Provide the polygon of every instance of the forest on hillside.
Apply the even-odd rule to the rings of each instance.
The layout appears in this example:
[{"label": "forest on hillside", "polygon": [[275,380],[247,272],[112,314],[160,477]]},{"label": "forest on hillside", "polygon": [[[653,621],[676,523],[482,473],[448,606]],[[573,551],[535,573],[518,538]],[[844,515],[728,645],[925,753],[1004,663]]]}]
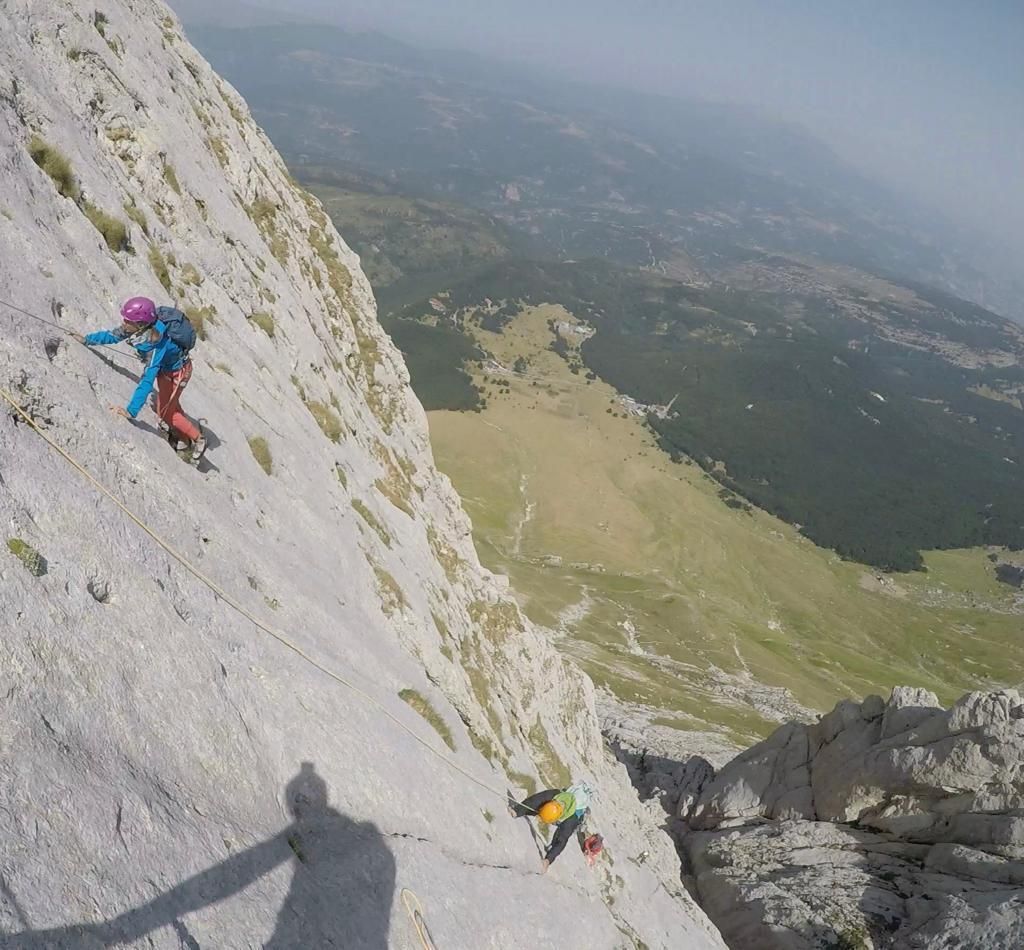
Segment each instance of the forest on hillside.
[{"label": "forest on hillside", "polygon": [[[496,331],[524,305],[559,303],[598,331],[579,350],[586,366],[620,391],[650,405],[674,404],[670,415],[647,419],[664,450],[676,459],[691,457],[730,490],[797,526],[808,538],[846,557],[898,572],[922,567],[921,550],[993,544],[1024,547],[1024,493],[1020,490],[1024,459],[1024,414],[1010,402],[979,395],[1024,386],[1024,371],[1018,366],[961,367],[936,354],[890,340],[894,328],[912,328],[926,316],[929,328],[949,327],[949,336],[984,349],[1007,345],[1003,320],[943,294],[914,305],[858,299],[852,302],[876,315],[876,326],[834,302],[804,299],[798,319],[793,316],[793,300],[775,295],[691,286],[597,262],[572,264],[502,261],[451,287],[444,295],[446,333],[459,333],[467,315],[485,314]],[[407,306],[392,326],[402,327],[397,338],[428,311],[423,303]],[[435,342],[450,354],[447,337]]]}]

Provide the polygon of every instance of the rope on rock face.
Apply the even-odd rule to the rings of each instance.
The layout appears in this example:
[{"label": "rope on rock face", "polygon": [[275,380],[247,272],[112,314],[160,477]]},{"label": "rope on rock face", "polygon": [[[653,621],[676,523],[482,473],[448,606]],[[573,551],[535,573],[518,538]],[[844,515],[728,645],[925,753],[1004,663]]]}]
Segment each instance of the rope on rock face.
[{"label": "rope on rock face", "polygon": [[409,888],[402,888],[401,893],[401,898],[424,950],[437,950],[436,946],[425,922],[422,906],[417,896]]},{"label": "rope on rock face", "polygon": [[429,752],[476,785],[508,802],[509,796],[475,776],[424,739],[388,709],[383,703],[349,680],[323,665],[285,635],[268,627],[192,563],[129,508],[111,491],[70,454],[45,433],[28,412],[6,389],[0,388],[0,395],[15,411],[45,442],[94,487],[118,507],[124,515],[146,533],[154,542],[227,605],[259,629],[325,675],[344,686],[378,710]]},{"label": "rope on rock face", "polygon": [[0,299],[0,304],[42,324],[53,327],[70,336],[72,332],[55,322],[44,319],[5,300]]},{"label": "rope on rock face", "polygon": [[[25,316],[43,325],[55,328],[65,335],[73,338],[75,334],[59,323],[45,319],[20,307],[6,300],[0,299],[0,305]],[[128,354],[121,350],[113,350],[113,354],[126,357]],[[54,303],[55,308],[60,305]]]}]

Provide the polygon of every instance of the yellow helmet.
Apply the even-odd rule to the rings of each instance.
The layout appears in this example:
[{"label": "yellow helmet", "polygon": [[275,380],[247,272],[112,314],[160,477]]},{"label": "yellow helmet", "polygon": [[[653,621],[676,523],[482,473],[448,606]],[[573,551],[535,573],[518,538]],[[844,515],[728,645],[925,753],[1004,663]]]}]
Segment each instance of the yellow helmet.
[{"label": "yellow helmet", "polygon": [[563,805],[556,801],[552,800],[546,802],[540,806],[538,813],[538,817],[543,821],[550,824],[559,821],[563,815],[564,809]]}]

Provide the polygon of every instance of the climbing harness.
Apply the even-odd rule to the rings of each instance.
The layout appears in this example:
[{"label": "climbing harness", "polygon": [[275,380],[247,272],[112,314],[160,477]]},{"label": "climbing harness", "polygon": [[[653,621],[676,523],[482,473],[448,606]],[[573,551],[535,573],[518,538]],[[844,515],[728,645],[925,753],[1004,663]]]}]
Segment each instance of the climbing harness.
[{"label": "climbing harness", "polygon": [[161,548],[229,607],[248,620],[259,630],[276,641],[328,677],[351,691],[374,707],[431,754],[481,788],[507,801],[507,794],[475,776],[455,761],[437,749],[386,707],[382,702],[348,679],[323,665],[283,633],[279,633],[266,625],[191,562],[136,514],[66,450],[56,443],[37,423],[26,409],[5,389],[0,386],[0,395],[37,435],[95,488],[112,502],[130,520],[142,530]]},{"label": "climbing harness", "polygon": [[425,921],[422,906],[417,896],[407,888],[403,888],[401,892],[401,898],[424,950],[437,950],[436,945],[433,940]]}]

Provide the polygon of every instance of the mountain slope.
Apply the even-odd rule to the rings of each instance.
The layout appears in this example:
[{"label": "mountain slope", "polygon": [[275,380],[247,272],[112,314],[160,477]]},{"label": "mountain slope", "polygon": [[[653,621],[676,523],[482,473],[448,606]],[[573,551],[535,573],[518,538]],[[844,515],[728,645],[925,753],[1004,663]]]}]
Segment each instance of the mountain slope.
[{"label": "mountain slope", "polygon": [[383,314],[432,292],[453,274],[473,272],[491,262],[510,255],[515,249],[524,254],[527,246],[522,237],[486,215],[466,207],[423,197],[404,194],[391,182],[341,168],[304,165],[300,167],[302,183],[318,196],[332,220],[342,221],[353,247],[359,247],[362,265],[373,287]]},{"label": "mountain slope", "polygon": [[[148,409],[134,427],[107,412],[131,393],[137,366],[127,353],[86,350],[52,329],[3,307],[0,384],[54,442],[75,457],[206,579],[205,584],[102,497],[11,410],[0,416],[0,512],[6,543],[0,563],[2,742],[0,946],[20,946],[288,947],[412,945],[416,938],[399,892],[407,887],[422,901],[433,937],[442,946],[721,946],[719,937],[679,888],[675,851],[637,803],[622,772],[602,749],[589,682],[565,664],[478,563],[456,495],[433,467],[422,410],[409,389],[403,363],[376,321],[368,282],[316,201],[296,187],[241,101],[194,52],[165,6],[155,0],[38,3],[18,0],[0,14],[0,298],[78,332],[113,323],[118,301],[136,292],[180,302],[204,329],[184,408],[206,419],[212,445],[203,471],[183,466],[158,436]],[[503,815],[504,786],[563,781],[569,775],[591,775],[602,791],[593,813],[612,857],[591,873],[570,849],[543,879],[526,828]],[[376,707],[262,633],[215,589],[370,696]]]}]

